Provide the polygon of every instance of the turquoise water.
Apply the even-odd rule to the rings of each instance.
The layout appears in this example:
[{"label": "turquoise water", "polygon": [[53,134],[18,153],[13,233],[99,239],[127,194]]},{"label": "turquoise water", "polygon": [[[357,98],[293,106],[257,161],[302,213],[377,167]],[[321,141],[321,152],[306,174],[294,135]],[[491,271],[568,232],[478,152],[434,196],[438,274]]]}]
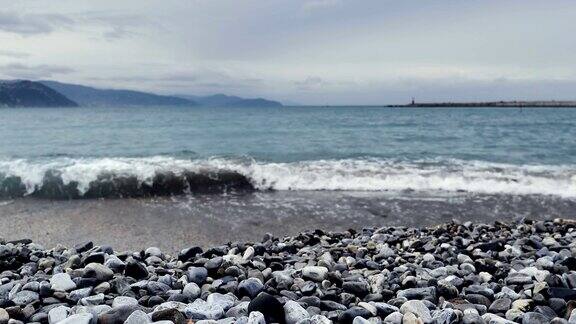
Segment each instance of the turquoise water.
[{"label": "turquoise water", "polygon": [[[545,195],[571,199],[576,197],[576,109],[479,109],[331,107],[241,108],[185,108],[181,107],[125,108],[0,109],[0,190],[5,196],[34,195],[55,178],[59,187],[70,185],[81,196],[93,189],[97,182],[107,181],[115,186],[125,186],[119,180],[133,179],[136,186],[173,186],[157,176],[169,174],[185,187],[168,193],[172,194],[190,191],[191,174],[204,174],[219,181],[217,187],[289,191],[317,190],[402,192],[409,191],[436,192],[468,192],[484,194]],[[135,195],[145,195],[160,192],[147,189]],[[238,176],[233,181],[227,178],[228,172]]]},{"label": "turquoise water", "polygon": [[186,108],[159,107],[153,108],[63,109],[0,109],[0,156],[6,158],[32,158],[57,156],[86,157],[144,157],[158,155],[186,156],[200,158],[215,156],[249,156],[259,160],[281,162],[327,159],[362,158],[368,157],[412,160],[434,158],[449,158],[519,164],[576,164],[576,110],[566,109],[416,109],[343,107],[333,108]]}]

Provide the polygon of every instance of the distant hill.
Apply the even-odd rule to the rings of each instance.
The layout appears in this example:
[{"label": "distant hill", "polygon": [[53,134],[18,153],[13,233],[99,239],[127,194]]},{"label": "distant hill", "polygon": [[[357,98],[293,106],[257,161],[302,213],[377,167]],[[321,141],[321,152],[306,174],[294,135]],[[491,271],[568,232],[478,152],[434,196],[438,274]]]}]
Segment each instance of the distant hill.
[{"label": "distant hill", "polygon": [[63,83],[54,81],[39,81],[43,84],[63,94],[69,98],[75,101],[82,106],[91,107],[107,106],[107,107],[130,106],[194,106],[198,104],[191,100],[179,97],[158,95],[144,92],[128,90],[102,89],[79,85]]},{"label": "distant hill", "polygon": [[230,96],[222,94],[215,94],[217,95],[203,96],[179,95],[180,97],[192,100],[203,106],[218,107],[279,107],[284,106],[280,102],[264,99],[262,98],[248,99],[235,96]]},{"label": "distant hill", "polygon": [[39,82],[36,82],[24,80],[16,80],[14,81],[0,81],[0,106],[9,107],[78,107],[77,103],[71,100],[64,95]]}]

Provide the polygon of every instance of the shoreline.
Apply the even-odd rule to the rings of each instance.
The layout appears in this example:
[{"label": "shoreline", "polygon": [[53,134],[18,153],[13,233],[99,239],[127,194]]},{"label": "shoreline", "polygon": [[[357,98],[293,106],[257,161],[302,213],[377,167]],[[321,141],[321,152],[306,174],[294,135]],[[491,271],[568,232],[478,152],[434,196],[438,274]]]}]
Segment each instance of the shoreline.
[{"label": "shoreline", "polygon": [[576,220],[555,219],[551,221],[524,220],[514,223],[481,224],[450,222],[430,227],[375,227],[337,232],[315,230],[281,238],[266,235],[259,243],[231,243],[203,249],[193,245],[172,256],[155,247],[145,247],[139,252],[118,252],[109,247],[86,242],[70,248],[59,246],[49,250],[28,240],[0,242],[0,263],[3,269],[0,290],[0,322],[79,323],[167,323],[183,324],[190,320],[199,323],[279,323],[283,324],[340,323],[506,323],[570,323],[576,319]]},{"label": "shoreline", "polygon": [[549,197],[472,195],[465,193],[447,196],[431,197],[408,193],[401,197],[379,193],[353,192],[259,192],[239,195],[201,195],[132,199],[47,200],[30,198],[9,200],[0,203],[0,237],[10,240],[29,238],[47,247],[55,247],[58,243],[70,246],[89,239],[96,244],[108,244],[119,250],[137,249],[145,245],[154,245],[169,253],[177,252],[189,241],[203,247],[225,244],[230,241],[247,241],[260,238],[269,232],[279,236],[294,235],[311,228],[343,231],[351,228],[358,230],[366,226],[431,226],[455,219],[462,222],[471,221],[488,223],[503,219],[511,220],[521,217],[543,220],[559,217],[576,218],[576,201]]}]

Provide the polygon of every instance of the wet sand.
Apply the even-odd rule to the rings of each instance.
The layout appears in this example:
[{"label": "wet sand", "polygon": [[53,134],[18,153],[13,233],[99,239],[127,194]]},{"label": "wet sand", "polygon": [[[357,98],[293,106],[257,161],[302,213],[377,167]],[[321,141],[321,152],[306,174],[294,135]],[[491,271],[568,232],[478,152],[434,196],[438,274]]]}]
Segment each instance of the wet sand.
[{"label": "wet sand", "polygon": [[79,200],[60,201],[29,199],[19,199],[0,202],[0,237],[9,240],[29,238],[49,248],[58,244],[69,246],[89,240],[97,244],[110,245],[118,250],[137,250],[150,246],[156,246],[167,252],[173,253],[191,245],[208,246],[224,244],[230,241],[259,241],[265,233],[272,233],[277,236],[293,235],[304,230],[319,229],[339,231],[351,228],[358,229],[367,226],[395,225],[400,226],[429,226],[456,219],[460,221],[491,222],[498,220],[510,221],[517,217],[528,217],[533,219],[576,218],[576,202],[568,200],[533,199],[514,197],[480,197],[463,195],[459,197],[426,199],[399,199],[380,195],[325,192],[327,193],[264,193],[241,196],[210,196],[146,199]]}]

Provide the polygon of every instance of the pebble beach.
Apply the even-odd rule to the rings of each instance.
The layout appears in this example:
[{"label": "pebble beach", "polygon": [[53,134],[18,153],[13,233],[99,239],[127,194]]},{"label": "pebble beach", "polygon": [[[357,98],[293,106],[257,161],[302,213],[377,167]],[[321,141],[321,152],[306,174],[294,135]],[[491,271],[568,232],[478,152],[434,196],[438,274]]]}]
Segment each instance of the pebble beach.
[{"label": "pebble beach", "polygon": [[576,323],[576,220],[556,219],[548,221],[523,220],[512,223],[481,224],[452,222],[424,228],[394,226],[337,232],[311,231],[282,238],[267,234],[258,242],[231,243],[205,248],[190,246],[171,256],[154,246],[137,251],[115,251],[111,247],[87,242],[71,247],[58,246],[48,249],[27,239],[0,243],[0,323],[175,323],[223,324],[240,323],[322,324],[335,323],[374,324],[387,323]]}]

